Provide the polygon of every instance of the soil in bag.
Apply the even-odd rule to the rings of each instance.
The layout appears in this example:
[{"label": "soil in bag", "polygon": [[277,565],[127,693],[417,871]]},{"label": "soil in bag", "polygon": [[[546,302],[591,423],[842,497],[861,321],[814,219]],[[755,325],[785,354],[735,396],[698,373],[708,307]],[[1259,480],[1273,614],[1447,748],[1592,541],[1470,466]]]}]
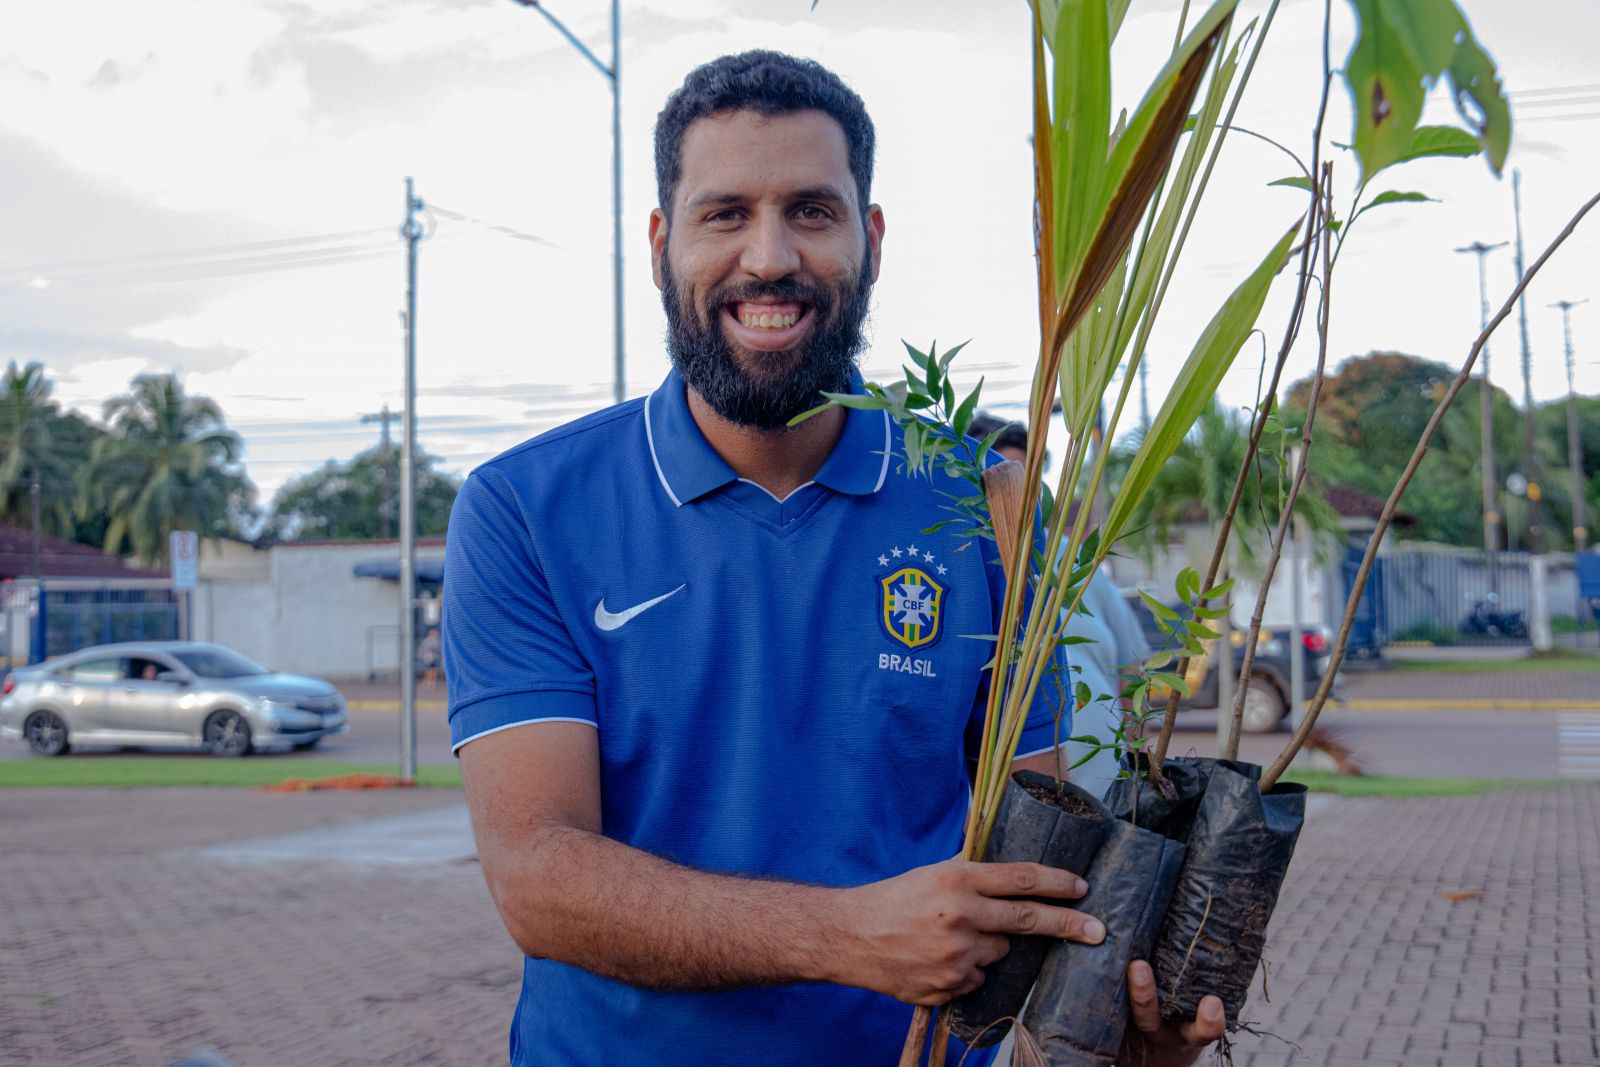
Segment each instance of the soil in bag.
[{"label": "soil in bag", "polygon": [[1113,816],[1179,841],[1188,841],[1211,774],[1216,767],[1221,766],[1258,781],[1262,770],[1257,765],[1211,758],[1186,758],[1167,760],[1163,766],[1164,788],[1158,788],[1149,780],[1146,757],[1141,753],[1131,753],[1123,759],[1128,777],[1112,783],[1105,794],[1105,801]]},{"label": "soil in bag", "polygon": [[[987,862],[1035,862],[1085,876],[1113,821],[1102,803],[1081,788],[1032,771],[1016,771],[1008,782],[983,859]],[[984,985],[951,1003],[951,1031],[972,1047],[985,1047],[999,1042],[1011,1026],[1008,1020],[1019,1015],[1053,938],[1042,936],[1013,936],[1008,955],[984,969]],[[1063,900],[1038,898],[1047,903],[1060,906]]]},{"label": "soil in bag", "polygon": [[1187,840],[1188,852],[1151,958],[1163,1014],[1174,1019],[1193,1019],[1201,997],[1213,993],[1222,999],[1231,1026],[1237,1024],[1265,943],[1266,931],[1304,819],[1305,785],[1280,782],[1264,795],[1259,789],[1259,767],[1213,761]]},{"label": "soil in bag", "polygon": [[1085,876],[1090,891],[1075,907],[1103,921],[1108,933],[1100,946],[1058,941],[1049,948],[1023,1024],[1040,1046],[1050,1067],[1111,1067],[1115,1062],[1128,1021],[1127,968],[1134,959],[1148,959],[1184,858],[1184,845],[1118,818]]}]

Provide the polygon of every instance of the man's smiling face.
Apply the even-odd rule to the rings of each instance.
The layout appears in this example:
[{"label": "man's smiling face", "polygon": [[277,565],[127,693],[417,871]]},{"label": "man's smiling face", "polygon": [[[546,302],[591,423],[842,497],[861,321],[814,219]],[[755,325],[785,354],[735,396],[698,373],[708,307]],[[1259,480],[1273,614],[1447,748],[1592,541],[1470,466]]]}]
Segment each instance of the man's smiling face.
[{"label": "man's smiling face", "polygon": [[667,314],[669,351],[681,374],[720,416],[736,423],[771,430],[818,401],[818,392],[844,390],[864,342],[861,330],[877,269],[883,231],[882,212],[874,205],[862,213],[842,127],[824,112],[807,110],[767,116],[740,109],[698,119],[684,132],[680,172],[669,220],[659,208],[651,217],[655,275]]}]

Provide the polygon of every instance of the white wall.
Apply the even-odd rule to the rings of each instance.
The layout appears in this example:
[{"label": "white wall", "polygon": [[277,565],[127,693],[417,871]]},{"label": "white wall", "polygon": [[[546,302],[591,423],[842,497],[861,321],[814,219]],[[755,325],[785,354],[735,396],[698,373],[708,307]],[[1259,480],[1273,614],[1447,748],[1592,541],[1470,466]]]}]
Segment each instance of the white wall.
[{"label": "white wall", "polygon": [[[257,552],[267,559],[257,578],[238,577],[203,580],[196,594],[195,637],[228,646],[275,669],[341,679],[365,679],[371,671],[393,676],[398,666],[399,585],[394,581],[354,576],[355,565],[378,560],[398,560],[398,546],[393,542],[286,544]],[[443,545],[418,546],[418,560],[442,558]],[[243,576],[252,570],[235,558],[226,572]]]}]

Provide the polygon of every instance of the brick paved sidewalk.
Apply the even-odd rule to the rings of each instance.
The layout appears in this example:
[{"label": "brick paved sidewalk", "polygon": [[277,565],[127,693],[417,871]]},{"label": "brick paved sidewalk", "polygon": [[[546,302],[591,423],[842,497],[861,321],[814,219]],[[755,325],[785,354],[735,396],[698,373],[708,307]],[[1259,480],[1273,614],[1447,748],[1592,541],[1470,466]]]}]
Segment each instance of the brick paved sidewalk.
[{"label": "brick paved sidewalk", "polygon": [[[455,793],[265,795],[222,790],[71,791],[0,791],[0,1063],[10,1067],[92,1067],[121,1064],[167,1067],[187,1052],[213,1046],[238,1067],[502,1063],[520,972],[518,955],[498,923],[474,862],[368,868],[330,862],[243,866],[180,853],[179,849],[460,803]],[[1600,963],[1600,887],[1600,787],[1569,787],[1458,798],[1332,801],[1318,806],[1308,825],[1282,898],[1270,945],[1272,1003],[1255,998],[1248,1019],[1277,1038],[1245,1035],[1235,1047],[1239,1067],[1291,1064],[1433,1067],[1598,1063],[1595,979]],[[1445,893],[1482,894],[1455,903]]]}]

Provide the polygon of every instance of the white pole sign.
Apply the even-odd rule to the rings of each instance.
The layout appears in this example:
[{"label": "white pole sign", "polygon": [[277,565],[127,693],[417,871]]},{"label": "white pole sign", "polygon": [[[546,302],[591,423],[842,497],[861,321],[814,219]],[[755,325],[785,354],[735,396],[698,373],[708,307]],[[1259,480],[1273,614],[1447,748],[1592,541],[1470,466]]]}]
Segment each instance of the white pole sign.
[{"label": "white pole sign", "polygon": [[175,530],[170,533],[170,553],[172,582],[174,590],[193,590],[197,584],[199,544],[197,533],[193,531]]}]

